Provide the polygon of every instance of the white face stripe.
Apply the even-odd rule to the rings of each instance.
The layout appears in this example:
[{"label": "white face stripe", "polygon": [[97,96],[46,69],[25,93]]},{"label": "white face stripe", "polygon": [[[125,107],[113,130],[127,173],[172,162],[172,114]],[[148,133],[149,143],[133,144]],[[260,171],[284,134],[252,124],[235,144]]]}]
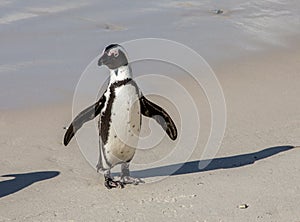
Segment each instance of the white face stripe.
[{"label": "white face stripe", "polygon": [[[127,52],[125,48],[123,46],[119,45],[115,47],[110,49],[107,53],[108,56],[114,55],[116,58],[119,54],[119,51],[122,51],[125,55],[127,58]],[[102,51],[102,52],[99,58],[100,58],[105,54],[106,48],[106,46]]]},{"label": "white face stripe", "polygon": [[126,57],[127,55],[128,54],[126,50],[123,46],[119,45],[111,49],[110,50],[110,51],[115,50],[119,50],[125,53]]},{"label": "white face stripe", "polygon": [[123,46],[119,45],[118,47],[121,49],[119,50],[122,50],[127,56],[128,54],[126,50]]},{"label": "white face stripe", "polygon": [[117,57],[119,54],[119,49],[117,48],[113,48],[108,52],[108,56],[114,55],[114,57]]}]

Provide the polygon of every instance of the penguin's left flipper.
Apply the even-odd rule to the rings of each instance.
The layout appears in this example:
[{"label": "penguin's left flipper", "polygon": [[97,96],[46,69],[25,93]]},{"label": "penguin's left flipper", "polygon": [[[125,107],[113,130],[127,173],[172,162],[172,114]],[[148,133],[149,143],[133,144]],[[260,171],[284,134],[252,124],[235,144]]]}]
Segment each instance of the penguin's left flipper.
[{"label": "penguin's left flipper", "polygon": [[104,95],[102,95],[102,97],[94,104],[90,106],[78,114],[72,122],[68,128],[64,136],[64,144],[66,147],[75,134],[81,127],[84,123],[93,119],[98,115],[99,115],[104,105],[106,99]]},{"label": "penguin's left flipper", "polygon": [[171,139],[174,140],[177,138],[177,131],[176,126],[171,118],[165,110],[159,106],[148,100],[142,95],[141,94],[140,101],[141,109],[141,113],[145,116],[155,119],[157,123],[161,125],[161,126],[166,132]]}]

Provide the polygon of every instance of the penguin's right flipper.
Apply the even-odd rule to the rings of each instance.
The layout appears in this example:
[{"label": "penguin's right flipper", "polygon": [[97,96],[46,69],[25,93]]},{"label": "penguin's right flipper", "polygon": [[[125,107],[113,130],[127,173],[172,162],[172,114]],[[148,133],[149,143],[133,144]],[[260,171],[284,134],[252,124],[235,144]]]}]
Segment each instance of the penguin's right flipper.
[{"label": "penguin's right flipper", "polygon": [[78,130],[81,128],[84,123],[93,119],[98,115],[99,115],[104,105],[106,99],[104,95],[102,95],[102,97],[94,104],[84,110],[77,115],[68,128],[64,136],[64,145],[67,146],[70,141]]}]

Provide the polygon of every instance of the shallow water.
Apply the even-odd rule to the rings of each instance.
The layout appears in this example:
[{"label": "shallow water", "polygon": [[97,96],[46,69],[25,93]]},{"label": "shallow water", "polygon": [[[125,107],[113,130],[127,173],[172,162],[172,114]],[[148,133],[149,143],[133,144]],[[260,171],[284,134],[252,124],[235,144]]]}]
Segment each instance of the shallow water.
[{"label": "shallow water", "polygon": [[[152,37],[169,39],[180,42],[195,50],[211,64],[215,64],[228,59],[237,58],[241,55],[245,55],[264,52],[271,48],[288,47],[290,43],[286,40],[291,36],[298,37],[300,22],[300,1],[271,0],[265,1],[254,0],[250,1],[235,0],[211,1],[161,1],[157,2],[141,1],[123,2],[125,1],[101,2],[90,0],[86,1],[76,0],[71,3],[67,1],[53,1],[49,2],[33,0],[27,1],[11,1],[1,0],[0,5],[0,109],[16,108],[41,104],[55,103],[59,101],[70,100],[77,82],[82,72],[92,59],[99,54],[104,46],[112,42],[122,42],[134,39]],[[219,14],[215,12],[221,10]]]}]

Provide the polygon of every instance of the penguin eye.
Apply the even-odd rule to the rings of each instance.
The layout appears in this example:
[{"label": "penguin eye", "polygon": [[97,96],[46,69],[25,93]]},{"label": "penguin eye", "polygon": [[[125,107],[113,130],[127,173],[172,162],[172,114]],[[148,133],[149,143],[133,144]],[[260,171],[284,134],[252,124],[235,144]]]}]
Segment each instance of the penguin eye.
[{"label": "penguin eye", "polygon": [[117,57],[119,54],[119,50],[117,49],[113,49],[108,52],[108,56],[114,55],[112,56]]}]

